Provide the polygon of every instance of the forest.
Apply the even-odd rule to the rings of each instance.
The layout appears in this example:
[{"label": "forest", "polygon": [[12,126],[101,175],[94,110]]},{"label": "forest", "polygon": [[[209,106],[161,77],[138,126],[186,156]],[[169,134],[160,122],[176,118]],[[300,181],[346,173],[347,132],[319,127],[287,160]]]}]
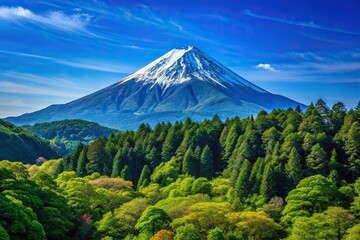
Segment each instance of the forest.
[{"label": "forest", "polygon": [[108,137],[103,136],[87,144],[79,144],[71,153],[60,159],[48,160],[40,165],[29,165],[5,160],[0,162],[0,239],[92,239],[113,240],[117,239],[158,240],[223,240],[292,239],[296,240],[319,239],[339,239],[354,240],[360,238],[360,103],[353,109],[347,110],[341,101],[329,108],[322,99],[311,105],[304,111],[300,109],[274,110],[269,113],[262,111],[254,117],[240,119],[236,117],[223,121],[217,116],[201,122],[193,122],[189,119],[183,122],[169,123],[160,123],[153,127],[143,124],[135,131],[113,133]]},{"label": "forest", "polygon": [[119,131],[118,130],[105,127],[93,122],[91,122],[79,119],[72,119],[68,120],[56,121],[50,122],[38,123],[32,126],[28,125],[22,126],[24,128],[34,133],[38,136],[50,141],[51,146],[61,157],[73,151],[80,142],[87,144],[96,139],[104,135],[108,137],[111,133],[115,133]]}]

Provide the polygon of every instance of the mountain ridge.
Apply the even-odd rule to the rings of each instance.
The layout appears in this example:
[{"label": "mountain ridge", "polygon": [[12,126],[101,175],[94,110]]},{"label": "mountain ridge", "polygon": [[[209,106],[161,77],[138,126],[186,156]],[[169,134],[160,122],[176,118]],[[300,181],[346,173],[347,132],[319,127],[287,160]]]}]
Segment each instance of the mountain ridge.
[{"label": "mountain ridge", "polygon": [[10,122],[22,125],[76,118],[96,122],[105,126],[117,128],[122,130],[133,129],[144,122],[154,126],[157,122],[167,121],[171,122],[185,120],[186,116],[196,121],[200,121],[206,118],[212,118],[216,113],[222,119],[235,116],[246,117],[257,114],[261,110],[271,111],[276,108],[295,108],[298,104],[303,108],[307,106],[282,96],[272,94],[239,76],[219,62],[208,56],[195,47],[190,46],[172,50],[134,73],[115,83],[91,94],[65,104],[53,105],[41,110],[16,117],[5,118]]}]

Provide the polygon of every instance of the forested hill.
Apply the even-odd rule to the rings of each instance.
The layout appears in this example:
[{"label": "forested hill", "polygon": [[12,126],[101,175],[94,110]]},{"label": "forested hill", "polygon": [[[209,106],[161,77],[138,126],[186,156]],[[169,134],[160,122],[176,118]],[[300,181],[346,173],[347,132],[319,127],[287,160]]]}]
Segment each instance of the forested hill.
[{"label": "forested hill", "polygon": [[77,119],[71,119],[73,120],[68,120],[49,122],[42,123],[36,124],[32,126],[27,125],[23,127],[29,130],[39,136],[51,141],[51,142],[57,149],[60,155],[64,155],[74,150],[77,145],[81,142],[87,144],[92,141],[102,136],[108,137],[112,133],[118,132],[118,130],[105,127],[93,122]]},{"label": "forested hill", "polygon": [[58,157],[57,153],[51,149],[49,142],[40,138],[33,133],[27,130],[0,119],[0,160],[6,159],[13,161],[21,161],[24,163],[29,163],[34,164],[37,158],[42,157],[47,159],[54,158]]},{"label": "forested hill", "polygon": [[360,104],[353,110],[347,111],[342,103],[337,103],[330,109],[320,100],[314,105],[310,105],[304,113],[292,109],[284,110],[275,110],[271,113],[261,112],[254,118],[241,119],[235,118],[223,122],[216,116],[211,120],[196,123],[188,119],[183,123],[159,124],[152,129],[143,123],[137,131],[122,132],[98,139],[87,145],[80,144],[73,152],[62,159],[45,161],[41,166],[34,165],[28,168],[21,163],[0,161],[0,239],[76,239],[113,240],[117,239],[134,240],[215,240],[282,239],[297,240],[302,239],[351,240],[360,239]]}]

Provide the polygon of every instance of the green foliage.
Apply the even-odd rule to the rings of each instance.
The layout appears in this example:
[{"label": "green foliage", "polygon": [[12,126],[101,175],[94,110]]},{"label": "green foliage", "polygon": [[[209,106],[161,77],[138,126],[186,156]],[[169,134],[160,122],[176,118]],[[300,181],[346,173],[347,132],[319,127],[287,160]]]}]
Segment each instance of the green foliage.
[{"label": "green foliage", "polygon": [[186,224],[186,225],[178,227],[176,230],[176,234],[174,238],[174,240],[201,240],[201,236],[200,234],[193,224]]},{"label": "green foliage", "polygon": [[193,182],[191,190],[192,194],[196,194],[201,193],[206,194],[210,194],[211,189],[211,185],[209,181],[206,178],[200,177]]},{"label": "green foliage", "polygon": [[135,226],[135,228],[141,232],[148,232],[152,234],[153,235],[160,230],[168,228],[172,220],[170,216],[163,210],[162,209],[151,206],[146,209],[140,218]]},{"label": "green foliage", "polygon": [[43,165],[24,166],[21,162],[0,161],[0,238],[25,239],[212,239],[358,239],[359,231],[358,223],[360,215],[360,181],[357,161],[359,138],[357,138],[360,115],[357,110],[346,111],[342,103],[337,103],[330,110],[322,100],[311,106],[303,113],[293,110],[275,110],[270,113],[262,111],[254,118],[241,119],[235,118],[221,122],[218,117],[198,123],[188,119],[183,123],[167,124],[161,123],[151,129],[149,125],[142,124],[137,131],[121,132],[97,139],[87,145],[78,144],[73,152],[58,160],[37,161]]},{"label": "green foliage", "polygon": [[225,240],[225,238],[223,234],[223,231],[219,228],[215,228],[211,230],[210,230],[207,236],[207,240]]},{"label": "green foliage", "polygon": [[51,122],[39,123],[32,126],[22,126],[26,129],[47,140],[51,141],[59,154],[64,155],[73,151],[80,142],[87,144],[96,139],[103,136],[109,137],[113,133],[117,133],[118,130],[113,129],[102,126],[96,123],[78,119],[73,119],[69,120],[55,121]]},{"label": "green foliage", "polygon": [[186,174],[193,176],[198,176],[198,162],[191,148],[189,148],[186,152],[183,160],[182,167],[182,171],[185,175]]},{"label": "green foliage", "polygon": [[199,176],[205,177],[209,179],[214,175],[214,162],[213,155],[209,146],[207,145],[206,145],[203,150],[200,159],[200,167]]},{"label": "green foliage", "polygon": [[287,204],[283,212],[283,217],[282,221],[287,224],[291,224],[296,218],[301,217],[309,217],[314,213],[318,213],[324,211],[328,207],[336,203],[338,191],[335,185],[330,181],[324,177],[320,175],[313,175],[315,176],[308,177],[300,181],[300,182],[295,189],[291,190],[286,198]]},{"label": "green foliage", "polygon": [[40,138],[31,132],[23,128],[14,125],[1,119],[0,120],[0,160],[6,159],[12,161],[20,161],[26,163],[34,164],[37,158],[41,157],[45,157],[46,159],[57,158],[58,154],[50,148],[49,142]]}]

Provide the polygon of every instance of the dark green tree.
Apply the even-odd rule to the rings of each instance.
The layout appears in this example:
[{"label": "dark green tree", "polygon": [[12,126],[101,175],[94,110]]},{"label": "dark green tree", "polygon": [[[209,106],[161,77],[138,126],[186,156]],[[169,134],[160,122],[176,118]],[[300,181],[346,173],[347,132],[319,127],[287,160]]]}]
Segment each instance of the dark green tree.
[{"label": "dark green tree", "polygon": [[76,172],[78,176],[83,177],[87,175],[87,172],[86,167],[88,163],[88,160],[86,155],[87,147],[85,146],[82,150],[79,156],[78,162],[76,170]]},{"label": "dark green tree", "polygon": [[197,176],[198,174],[198,162],[197,162],[193,152],[191,148],[189,148],[186,152],[183,160],[182,169],[183,173],[193,176]]},{"label": "dark green tree", "polygon": [[285,168],[287,176],[289,183],[289,188],[292,189],[302,178],[302,171],[301,160],[299,155],[295,147],[293,147],[290,153],[288,162],[285,164]]},{"label": "dark green tree", "polygon": [[133,180],[133,178],[130,170],[128,166],[129,165],[125,165],[125,166],[122,170],[120,174],[120,176],[126,180]]},{"label": "dark green tree", "polygon": [[137,189],[139,190],[142,188],[140,187],[145,187],[146,185],[150,183],[150,178],[151,174],[150,170],[147,165],[145,165],[142,170],[141,173],[140,177],[137,184]]},{"label": "dark green tree", "polygon": [[247,160],[245,160],[242,165],[236,182],[235,184],[235,188],[238,194],[242,199],[246,198],[250,191],[250,187],[249,180],[251,171],[251,167],[249,161]]},{"label": "dark green tree", "polygon": [[323,148],[319,145],[321,144],[317,144],[313,146],[309,155],[307,156],[306,161],[308,172],[311,175],[317,174],[319,173],[324,175],[327,167],[327,155]]},{"label": "dark green tree", "polygon": [[214,176],[214,162],[213,155],[209,146],[207,145],[206,145],[203,150],[201,155],[200,162],[200,170],[199,175],[203,177],[205,177],[209,179]]}]

